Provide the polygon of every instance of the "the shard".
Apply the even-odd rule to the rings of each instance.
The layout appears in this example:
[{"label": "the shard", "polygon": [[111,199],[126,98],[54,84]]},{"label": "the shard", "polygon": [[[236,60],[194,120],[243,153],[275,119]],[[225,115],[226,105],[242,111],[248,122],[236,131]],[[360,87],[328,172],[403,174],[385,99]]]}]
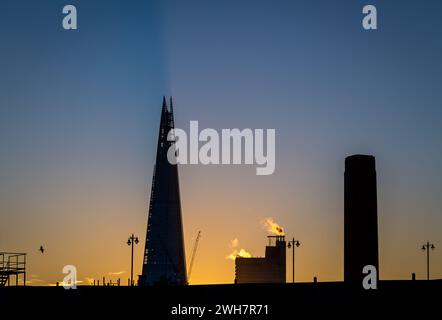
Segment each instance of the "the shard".
[{"label": "the shard", "polygon": [[148,285],[166,284],[169,285],[183,285],[187,284],[187,280],[181,209],[178,170],[177,165],[169,162],[167,157],[167,153],[174,141],[168,141],[167,137],[170,130],[174,128],[173,109],[173,103],[170,97],[170,110],[167,105],[165,97],[163,97],[163,102],[157,149],[156,162],[153,175],[144,255],[142,273],[139,279],[139,285],[143,286]]}]

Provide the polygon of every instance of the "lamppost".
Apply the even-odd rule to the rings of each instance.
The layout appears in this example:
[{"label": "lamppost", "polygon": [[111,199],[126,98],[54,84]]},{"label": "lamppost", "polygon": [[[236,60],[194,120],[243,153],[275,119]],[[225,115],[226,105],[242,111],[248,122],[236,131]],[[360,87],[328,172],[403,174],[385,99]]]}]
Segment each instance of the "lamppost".
[{"label": "lamppost", "polygon": [[435,248],[434,244],[430,244],[428,240],[427,243],[422,246],[422,250],[427,252],[427,280],[431,279],[430,278],[430,249],[432,250],[436,249]]},{"label": "lamppost", "polygon": [[137,236],[136,238],[133,233],[128,239],[127,241],[127,245],[131,246],[131,274],[130,285],[133,286],[133,257],[134,243],[137,244],[138,244],[139,241]]},{"label": "lamppost", "polygon": [[299,247],[301,245],[299,241],[294,238],[288,242],[288,247],[289,249],[292,248],[292,281],[294,284],[295,280],[295,247]]}]

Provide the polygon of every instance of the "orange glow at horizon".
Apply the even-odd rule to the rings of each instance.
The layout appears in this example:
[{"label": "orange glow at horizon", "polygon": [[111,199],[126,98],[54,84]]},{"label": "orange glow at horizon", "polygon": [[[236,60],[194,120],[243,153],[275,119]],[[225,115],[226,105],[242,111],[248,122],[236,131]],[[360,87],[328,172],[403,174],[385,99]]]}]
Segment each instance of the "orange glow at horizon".
[{"label": "orange glow at horizon", "polygon": [[[254,256],[263,256],[267,240],[260,222],[265,221],[269,212],[280,212],[274,219],[284,226],[284,233],[290,237],[295,234],[302,244],[296,252],[296,278],[302,282],[312,281],[315,275],[319,281],[341,281],[343,273],[343,191],[341,186],[330,188],[317,184],[308,184],[298,177],[300,170],[285,171],[281,169],[274,176],[263,179],[242,168],[228,167],[182,166],[180,170],[180,185],[187,265],[189,261],[196,234],[201,230],[203,234],[198,246],[190,284],[218,284],[234,282],[234,261],[225,258],[235,244],[238,251],[243,248]],[[101,176],[78,173],[41,183],[38,189],[23,189],[22,196],[28,201],[14,202],[3,201],[3,211],[8,212],[2,232],[2,245],[10,251],[28,252],[28,285],[48,285],[63,281],[62,267],[69,264],[77,266],[79,285],[93,283],[93,279],[117,282],[118,278],[125,286],[130,273],[130,248],[126,243],[128,236],[133,233],[141,239],[140,243],[134,247],[134,277],[136,281],[141,271],[147,220],[147,201],[150,188],[144,181],[152,179],[149,167],[143,176],[128,169],[117,174]],[[417,222],[407,226],[401,225],[408,238],[404,243],[401,231],[395,231],[400,223],[392,214],[394,207],[387,202],[380,188],[379,209],[380,279],[409,279],[411,272],[416,272],[418,279],[425,276],[425,261],[420,250],[408,250],[418,243],[420,230],[426,230],[424,224]],[[432,278],[442,277],[438,267],[442,265],[442,257],[435,252],[432,258]],[[287,251],[287,280],[291,279],[291,251]],[[43,255],[37,250],[43,244],[46,250]],[[17,229],[30,231],[17,234]],[[290,185],[290,193],[282,193]],[[337,170],[337,179],[341,179],[341,173]],[[324,206],[329,209],[324,213]]]}]

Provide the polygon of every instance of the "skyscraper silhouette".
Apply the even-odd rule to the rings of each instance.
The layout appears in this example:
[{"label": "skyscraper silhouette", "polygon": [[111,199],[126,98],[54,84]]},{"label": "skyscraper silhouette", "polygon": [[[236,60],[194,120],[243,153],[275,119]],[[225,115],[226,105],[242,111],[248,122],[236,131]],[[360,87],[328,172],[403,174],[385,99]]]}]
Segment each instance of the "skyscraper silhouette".
[{"label": "skyscraper silhouette", "polygon": [[377,195],[376,180],[375,157],[368,155],[354,155],[345,158],[344,215],[344,281],[351,284],[362,285],[362,280],[365,275],[362,273],[364,266],[369,265],[375,266],[379,275],[378,258],[378,233],[377,210]]},{"label": "skyscraper silhouette", "polygon": [[145,248],[143,263],[142,274],[139,279],[139,285],[170,284],[175,284],[180,285],[187,284],[182,219],[177,165],[170,164],[167,158],[167,151],[174,141],[168,141],[167,136],[170,130],[174,128],[173,109],[173,105],[172,98],[170,98],[170,110],[169,110],[164,96],[163,101],[157,149],[156,161],[152,183]]}]

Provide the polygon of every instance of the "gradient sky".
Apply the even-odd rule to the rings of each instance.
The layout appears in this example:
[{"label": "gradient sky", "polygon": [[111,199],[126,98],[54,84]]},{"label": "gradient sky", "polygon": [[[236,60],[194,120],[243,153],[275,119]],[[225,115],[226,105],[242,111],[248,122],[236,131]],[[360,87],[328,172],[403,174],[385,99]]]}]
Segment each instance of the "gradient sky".
[{"label": "gradient sky", "polygon": [[[79,31],[66,31],[61,28],[63,1],[5,1],[0,4],[0,251],[28,252],[28,273],[32,285],[49,284],[63,280],[62,267],[67,264],[77,265],[79,279],[107,277],[129,277],[130,251],[125,242],[132,232],[143,240],[136,248],[135,273],[140,274],[162,96],[174,95],[176,126],[187,129],[191,120],[198,120],[201,128],[276,128],[276,172],[270,176],[256,176],[253,166],[180,166],[180,179],[187,258],[198,230],[203,231],[190,283],[233,283],[235,263],[224,258],[231,252],[230,241],[238,237],[241,246],[257,256],[265,254],[266,234],[259,222],[269,215],[285,227],[288,237],[294,235],[303,243],[297,252],[297,280],[310,282],[315,275],[321,281],[343,280],[343,176],[345,156],[356,153],[374,154],[377,160],[380,249],[380,275],[382,279],[407,279],[415,271],[419,279],[425,277],[425,256],[419,248],[428,239],[438,247],[432,254],[432,276],[442,279],[442,108],[442,5],[441,1],[263,0],[68,1],[77,6]],[[379,30],[369,33],[361,28],[363,4],[377,5]],[[47,249],[43,256],[37,250],[41,244]]]}]

